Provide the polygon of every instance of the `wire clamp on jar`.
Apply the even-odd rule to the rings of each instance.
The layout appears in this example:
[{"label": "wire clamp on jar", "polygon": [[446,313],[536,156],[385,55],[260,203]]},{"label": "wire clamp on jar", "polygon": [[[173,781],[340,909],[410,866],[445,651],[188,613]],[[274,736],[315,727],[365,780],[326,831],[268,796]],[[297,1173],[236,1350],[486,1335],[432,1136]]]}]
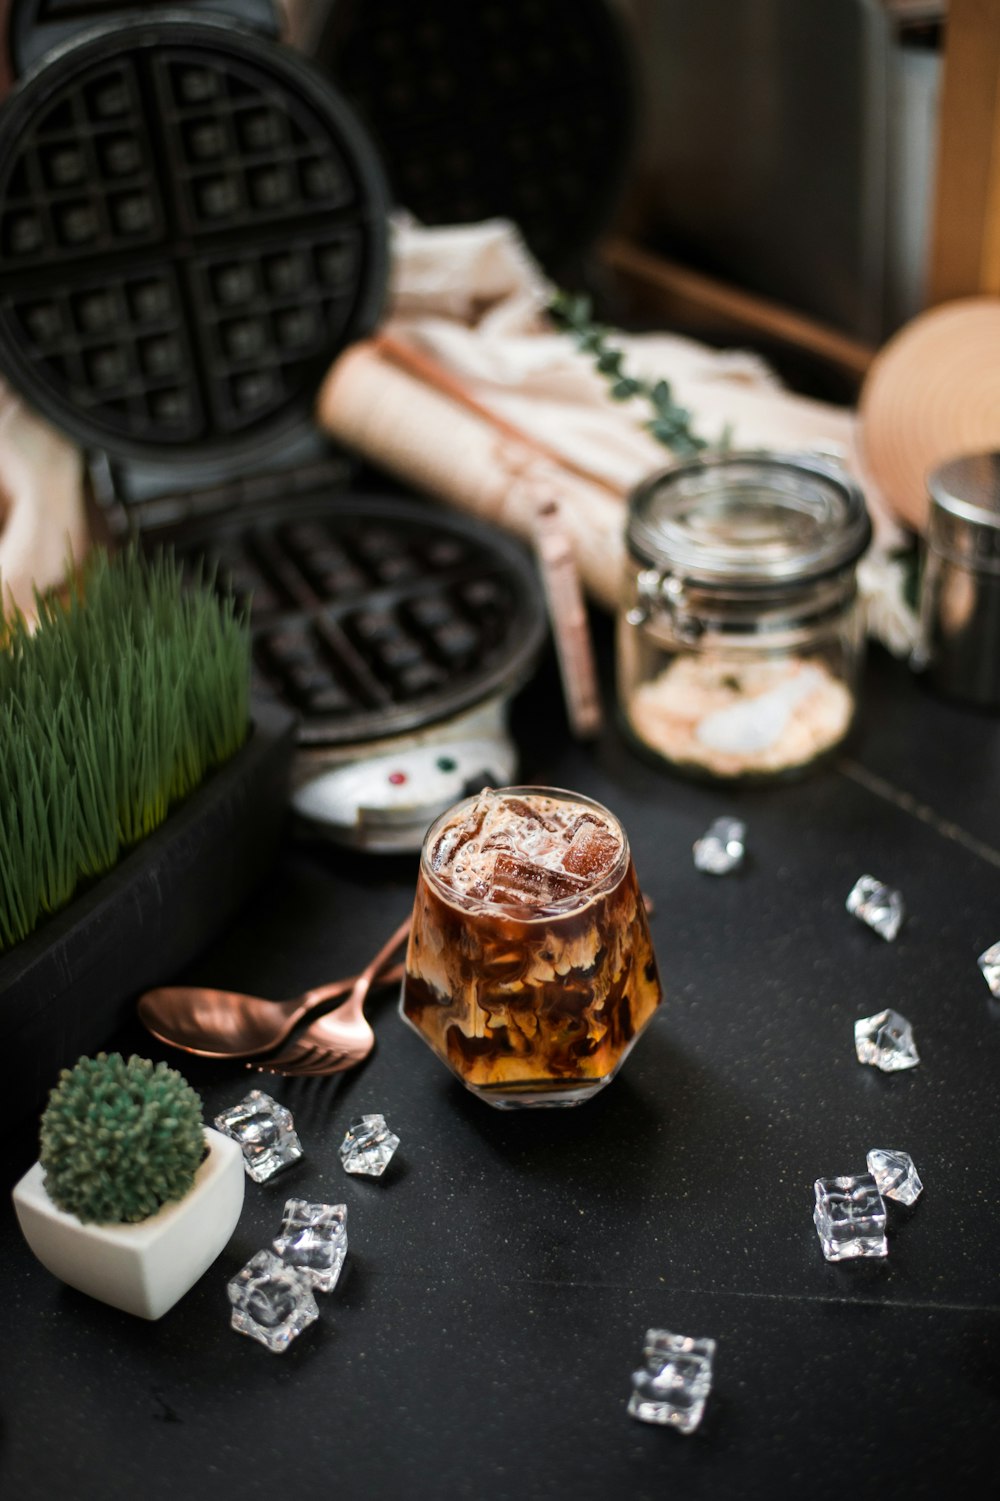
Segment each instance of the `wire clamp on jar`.
[{"label": "wire clamp on jar", "polygon": [[684,580],[677,575],[655,569],[646,569],[639,572],[636,580],[637,604],[628,611],[626,617],[629,625],[642,626],[655,615],[664,615],[668,617],[671,633],[678,641],[688,644],[696,642],[705,630],[703,621],[688,612],[686,606],[688,597]]}]

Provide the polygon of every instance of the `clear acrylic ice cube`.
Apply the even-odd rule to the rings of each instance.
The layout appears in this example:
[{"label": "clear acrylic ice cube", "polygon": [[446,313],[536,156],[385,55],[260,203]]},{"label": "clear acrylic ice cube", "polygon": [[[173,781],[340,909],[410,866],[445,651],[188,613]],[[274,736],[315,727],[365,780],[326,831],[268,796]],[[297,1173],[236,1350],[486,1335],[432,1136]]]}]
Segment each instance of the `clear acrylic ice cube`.
[{"label": "clear acrylic ice cube", "polygon": [[327,1293],[333,1290],[339,1278],[348,1248],[346,1228],[347,1208],[345,1204],[331,1205],[290,1198],[285,1205],[283,1221],[279,1235],[272,1243],[277,1254],[286,1265],[292,1266],[308,1274],[316,1290]]},{"label": "clear acrylic ice cube", "polygon": [[311,1280],[307,1273],[288,1265],[270,1251],[262,1250],[256,1254],[228,1284],[228,1294],[232,1307],[231,1324],[234,1329],[260,1342],[274,1353],[282,1353],[302,1331],[319,1317]]},{"label": "clear acrylic ice cube", "polygon": [[902,924],[905,913],[903,898],[899,891],[887,886],[872,876],[865,874],[857,880],[846,900],[846,909],[888,942],[894,941]]},{"label": "clear acrylic ice cube", "polygon": [[399,1145],[399,1139],[389,1128],[382,1114],[368,1114],[350,1125],[339,1148],[340,1159],[345,1170],[352,1174],[381,1177]]},{"label": "clear acrylic ice cube", "polygon": [[705,834],[694,843],[693,850],[695,867],[701,872],[716,875],[724,875],[736,870],[743,862],[745,854],[746,824],[740,820],[730,817],[716,818]]},{"label": "clear acrylic ice cube", "polygon": [[1000,999],[1000,941],[992,945],[980,954],[977,962],[992,995]]},{"label": "clear acrylic ice cube", "polygon": [[216,1128],[237,1141],[242,1149],[246,1173],[256,1182],[264,1182],[302,1157],[303,1149],[295,1130],[291,1113],[267,1094],[254,1089],[235,1106],[215,1117]]},{"label": "clear acrylic ice cube", "polygon": [[867,1154],[867,1165],[881,1195],[891,1198],[904,1205],[912,1205],[922,1191],[922,1183],[916,1171],[912,1158],[908,1153],[894,1149],[872,1149]]},{"label": "clear acrylic ice cube", "polygon": [[906,1018],[891,1008],[859,1020],[855,1022],[855,1043],[858,1060],[886,1072],[906,1070],[916,1066],[920,1060],[914,1041],[912,1026]]},{"label": "clear acrylic ice cube", "polygon": [[815,1197],[814,1220],[825,1258],[829,1261],[866,1257],[884,1257],[889,1252],[885,1234],[886,1210],[874,1177],[870,1173],[854,1176],[819,1179],[814,1183]]},{"label": "clear acrylic ice cube", "polygon": [[643,1350],[643,1365],[632,1374],[632,1392],[628,1405],[629,1414],[645,1422],[671,1426],[686,1434],[692,1432],[701,1420],[707,1398],[711,1389],[716,1341],[709,1338],[694,1338],[652,1328],[646,1335]]}]

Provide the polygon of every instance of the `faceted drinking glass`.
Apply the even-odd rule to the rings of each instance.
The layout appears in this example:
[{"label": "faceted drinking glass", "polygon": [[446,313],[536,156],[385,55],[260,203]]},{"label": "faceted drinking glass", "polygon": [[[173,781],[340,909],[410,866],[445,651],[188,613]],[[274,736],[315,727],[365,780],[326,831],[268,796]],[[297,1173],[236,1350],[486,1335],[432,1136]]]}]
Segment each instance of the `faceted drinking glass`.
[{"label": "faceted drinking glass", "polygon": [[662,993],[645,911],[624,829],[612,813],[583,795],[552,788],[518,787],[485,791],[456,805],[432,824],[424,840],[400,1005],[402,1016],[469,1090],[496,1107],[574,1105],[589,1098],[613,1078],[662,1000]]}]

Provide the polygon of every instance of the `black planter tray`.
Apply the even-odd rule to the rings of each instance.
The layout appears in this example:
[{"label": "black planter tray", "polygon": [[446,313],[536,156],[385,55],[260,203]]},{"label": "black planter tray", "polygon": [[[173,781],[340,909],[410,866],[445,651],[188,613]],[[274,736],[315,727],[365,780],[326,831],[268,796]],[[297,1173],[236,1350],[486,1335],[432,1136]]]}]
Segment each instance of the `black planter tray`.
[{"label": "black planter tray", "polygon": [[42,1106],[62,1067],[100,1048],[125,1020],[140,991],[167,979],[198,953],[230,920],[273,858],[286,806],[295,735],[295,717],[277,705],[255,705],[253,730],[245,746],[110,872],[0,959],[0,1032],[7,1057],[13,1061],[6,1086],[16,1120]]}]

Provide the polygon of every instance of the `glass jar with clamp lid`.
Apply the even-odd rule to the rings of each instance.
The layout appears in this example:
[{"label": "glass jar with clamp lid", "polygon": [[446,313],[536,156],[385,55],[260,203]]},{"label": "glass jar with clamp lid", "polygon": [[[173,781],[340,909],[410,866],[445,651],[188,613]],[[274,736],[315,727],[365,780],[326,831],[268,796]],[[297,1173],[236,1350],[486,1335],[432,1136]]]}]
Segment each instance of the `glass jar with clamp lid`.
[{"label": "glass jar with clamp lid", "polygon": [[642,482],[630,496],[626,535],[628,559],[618,634],[617,668],[620,711],[629,734],[643,747],[682,771],[725,780],[769,779],[804,770],[843,741],[854,718],[863,633],[857,602],[856,566],[872,532],[861,492],[837,465],[816,456],[769,453],[727,453],[683,462]]}]

